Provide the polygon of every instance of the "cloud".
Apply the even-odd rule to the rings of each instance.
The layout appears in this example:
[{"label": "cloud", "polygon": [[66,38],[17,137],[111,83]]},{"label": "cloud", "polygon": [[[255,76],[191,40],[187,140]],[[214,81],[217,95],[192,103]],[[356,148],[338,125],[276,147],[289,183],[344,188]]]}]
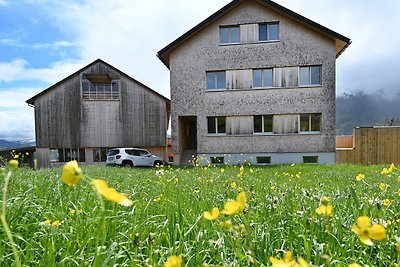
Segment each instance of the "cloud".
[{"label": "cloud", "polygon": [[53,50],[57,50],[68,47],[73,47],[77,45],[73,42],[69,41],[58,41],[50,43],[34,43],[32,44],[22,43],[18,40],[9,38],[2,38],[4,39],[0,39],[0,44],[8,46],[11,46],[21,48],[38,50],[41,49]]},{"label": "cloud", "polygon": [[90,62],[85,62],[78,60],[72,60],[60,61],[52,63],[49,67],[45,68],[34,68],[30,67],[28,62],[23,59],[15,59],[8,62],[0,62],[0,82],[26,81],[33,80],[42,81],[50,85],[57,82],[75,72],[84,66],[84,64],[88,64]]},{"label": "cloud", "polygon": [[36,94],[42,90],[42,88],[9,88],[0,90],[0,135],[1,139],[12,140],[32,140],[34,137],[34,109],[25,103],[27,96]]}]

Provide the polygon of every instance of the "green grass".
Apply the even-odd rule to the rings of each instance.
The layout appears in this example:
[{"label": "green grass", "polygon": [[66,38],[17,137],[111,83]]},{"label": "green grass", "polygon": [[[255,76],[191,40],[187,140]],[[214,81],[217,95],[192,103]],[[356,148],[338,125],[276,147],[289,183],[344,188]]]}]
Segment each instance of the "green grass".
[{"label": "green grass", "polygon": [[[359,265],[380,266],[392,266],[400,259],[394,251],[398,232],[400,216],[398,170],[391,177],[379,174],[383,166],[330,165],[326,166],[304,165],[263,167],[245,166],[241,176],[240,166],[166,168],[161,176],[156,174],[157,169],[139,168],[82,167],[83,173],[92,178],[101,178],[134,201],[134,206],[126,207],[105,201],[105,230],[101,225],[103,211],[92,188],[82,180],[72,188],[61,183],[61,169],[47,169],[35,171],[18,168],[11,177],[7,198],[7,220],[19,251],[18,255],[23,266],[108,266],[162,266],[168,256],[182,254],[184,266],[201,266],[205,263],[215,266],[269,266],[269,256],[282,257],[287,249],[296,257],[301,256],[314,265],[345,266],[356,261]],[[377,242],[371,247],[362,244],[356,234],[351,231],[351,226],[360,215],[367,215],[376,223],[386,225],[387,239]],[[247,208],[243,214],[232,216],[220,215],[217,221],[208,221],[201,217],[204,211],[217,207],[222,210],[227,199],[235,199],[240,189],[247,194]],[[11,247],[4,231],[0,227],[0,266],[12,266],[14,261]],[[334,208],[332,218],[323,218],[315,213],[323,196],[328,197]],[[220,227],[217,223],[230,219],[234,227],[228,231]],[[47,219],[63,221],[59,226],[48,226],[40,224]],[[355,178],[358,173],[365,173],[365,179],[359,183]],[[70,215],[70,209],[83,210],[81,214]],[[389,199],[392,203],[388,206],[382,205],[383,199]],[[382,192],[378,185],[382,182],[388,185]]]}]

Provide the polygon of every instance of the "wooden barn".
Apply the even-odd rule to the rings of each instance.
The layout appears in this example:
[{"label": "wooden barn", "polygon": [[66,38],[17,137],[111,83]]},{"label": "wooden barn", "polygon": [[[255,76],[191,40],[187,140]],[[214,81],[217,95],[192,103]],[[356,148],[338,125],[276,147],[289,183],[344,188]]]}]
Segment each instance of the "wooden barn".
[{"label": "wooden barn", "polygon": [[105,161],[107,149],[114,147],[139,147],[148,149],[150,152],[167,160],[167,131],[170,113],[170,100],[100,59],[99,59],[95,61],[26,101],[30,106],[34,107],[36,144],[37,145],[36,156],[39,167],[45,167],[58,166],[65,162],[75,159],[79,162],[90,164]]}]

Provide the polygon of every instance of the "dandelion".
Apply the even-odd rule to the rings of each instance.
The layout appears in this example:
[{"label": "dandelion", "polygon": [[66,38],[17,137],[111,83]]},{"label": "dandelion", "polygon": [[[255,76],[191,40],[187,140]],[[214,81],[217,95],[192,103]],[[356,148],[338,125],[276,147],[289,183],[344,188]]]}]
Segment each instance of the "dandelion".
[{"label": "dandelion", "polygon": [[310,265],[301,257],[299,257],[296,263],[296,260],[292,259],[292,253],[291,251],[287,251],[283,259],[278,259],[271,256],[269,259],[272,265],[272,267],[307,267]]},{"label": "dandelion", "polygon": [[15,170],[16,169],[17,169],[19,164],[18,161],[19,160],[13,159],[9,161],[8,164],[11,168]]},{"label": "dandelion", "polygon": [[60,221],[58,220],[56,220],[50,225],[55,226],[59,226],[60,225]]},{"label": "dandelion", "polygon": [[164,263],[164,267],[181,267],[182,265],[182,256],[180,255],[178,256],[172,256],[168,257],[167,261]]},{"label": "dandelion", "polygon": [[393,163],[388,167],[386,169],[386,167],[381,170],[380,174],[385,175],[390,175],[396,168],[394,164]]},{"label": "dandelion", "polygon": [[76,210],[74,209],[70,209],[69,214],[72,216],[74,216],[76,212]]},{"label": "dandelion", "polygon": [[384,199],[383,201],[383,205],[385,206],[389,206],[391,203],[392,202],[388,199]]},{"label": "dandelion", "polygon": [[237,187],[237,184],[234,182],[231,183],[231,188],[233,188],[233,189]]},{"label": "dandelion", "polygon": [[370,246],[374,245],[373,244],[372,240],[376,240],[378,241],[382,240],[386,238],[386,232],[385,228],[381,225],[379,224],[375,224],[371,226],[371,222],[369,217],[365,216],[361,216],[357,218],[357,223],[352,225],[352,231],[358,235],[360,236],[360,241],[365,244]]},{"label": "dandelion", "polygon": [[227,221],[220,222],[218,225],[222,228],[226,230],[228,230],[232,228],[232,222],[229,220],[225,220]]},{"label": "dandelion", "polygon": [[230,200],[225,203],[224,208],[222,211],[223,214],[228,215],[234,215],[239,213],[243,211],[245,207],[246,203],[246,194],[243,192],[242,192],[237,195],[236,200]]},{"label": "dandelion", "polygon": [[210,220],[216,220],[218,218],[219,214],[219,209],[216,207],[214,207],[211,212],[207,211],[204,211],[203,216],[205,219]]},{"label": "dandelion", "polygon": [[95,187],[96,191],[106,199],[113,202],[117,203],[123,206],[129,206],[133,205],[133,201],[131,200],[125,195],[118,192],[113,188],[109,187],[106,181],[99,179],[92,179],[91,184]]},{"label": "dandelion", "polygon": [[48,219],[40,223],[42,225],[51,225],[51,220]]},{"label": "dandelion", "polygon": [[396,253],[400,254],[400,238],[398,237],[396,237],[396,242],[395,249]]},{"label": "dandelion", "polygon": [[387,185],[384,183],[380,183],[379,186],[378,186],[381,191],[384,191],[386,189]]},{"label": "dandelion", "polygon": [[331,216],[333,208],[333,206],[331,205],[329,205],[329,199],[327,197],[323,197],[321,200],[321,206],[316,209],[316,213],[320,215],[328,217]]},{"label": "dandelion", "polygon": [[82,172],[76,160],[74,160],[67,163],[63,166],[63,172],[61,178],[62,181],[69,186],[73,186],[79,182],[80,181]]},{"label": "dandelion", "polygon": [[358,181],[362,181],[365,177],[365,174],[360,173],[356,176],[356,180]]}]

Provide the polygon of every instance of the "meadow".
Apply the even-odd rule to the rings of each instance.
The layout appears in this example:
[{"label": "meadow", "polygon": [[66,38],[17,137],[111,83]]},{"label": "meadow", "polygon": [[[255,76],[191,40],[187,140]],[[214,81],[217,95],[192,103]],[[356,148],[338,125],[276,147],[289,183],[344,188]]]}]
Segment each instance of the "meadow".
[{"label": "meadow", "polygon": [[[61,181],[62,168],[36,170],[3,168],[0,175],[3,188],[7,172],[11,172],[6,199],[6,218],[16,246],[18,260],[25,266],[180,266],[179,261],[166,260],[177,255],[182,261],[183,266],[396,266],[400,259],[396,249],[400,250],[399,240],[400,212],[399,208],[400,190],[400,174],[397,168],[385,166],[330,165],[292,165],[273,166],[229,166],[137,168],[116,168],[104,166],[92,166],[82,167],[82,179],[71,187]],[[110,186],[134,202],[119,204],[101,197],[102,192],[96,192],[91,179],[104,179]],[[2,226],[0,230],[0,266],[13,266],[16,261],[11,244]]]}]

